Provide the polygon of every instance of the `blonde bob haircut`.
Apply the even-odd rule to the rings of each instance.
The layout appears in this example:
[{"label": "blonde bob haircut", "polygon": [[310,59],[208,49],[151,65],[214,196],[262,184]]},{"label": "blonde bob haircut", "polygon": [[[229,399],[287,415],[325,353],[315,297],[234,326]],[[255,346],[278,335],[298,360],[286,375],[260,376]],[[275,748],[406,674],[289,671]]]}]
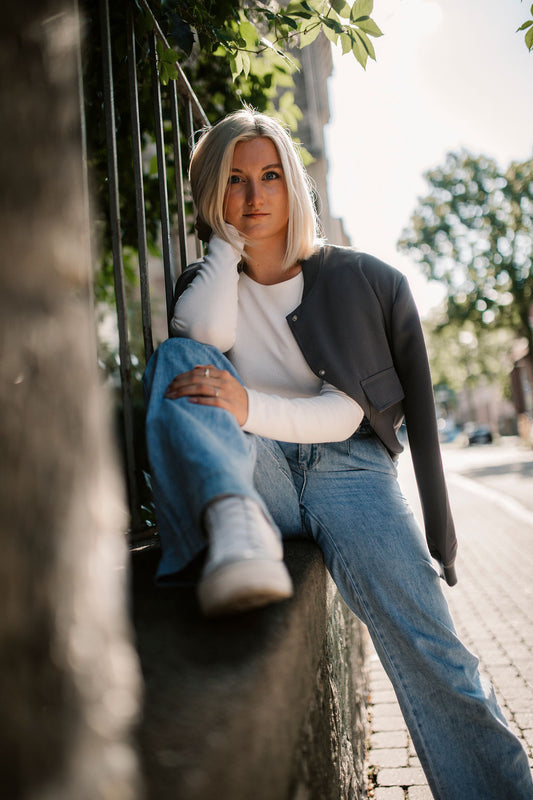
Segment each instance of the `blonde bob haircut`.
[{"label": "blonde bob haircut", "polygon": [[217,236],[231,243],[234,237],[224,218],[225,196],[231,172],[235,144],[261,137],[270,139],[276,147],[283,170],[288,192],[289,217],[287,243],[282,268],[287,269],[299,261],[309,257],[320,242],[318,220],[313,203],[311,182],[303,166],[297,146],[283,126],[267,115],[245,108],[229,115],[212,127],[204,131],[193,151],[189,172],[193,198],[200,222],[205,223]]}]

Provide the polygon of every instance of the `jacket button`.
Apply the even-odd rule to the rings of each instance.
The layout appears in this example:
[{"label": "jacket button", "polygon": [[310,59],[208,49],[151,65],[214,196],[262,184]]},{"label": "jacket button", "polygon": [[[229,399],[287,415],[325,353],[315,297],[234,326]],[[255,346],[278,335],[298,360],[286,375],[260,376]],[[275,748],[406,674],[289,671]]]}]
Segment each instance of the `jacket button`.
[{"label": "jacket button", "polygon": [[324,377],[326,373],[326,371],[325,369],[321,369],[318,371],[318,375],[321,377]]},{"label": "jacket button", "polygon": [[293,314],[291,319],[292,319],[293,322],[296,322],[298,320],[298,316],[297,314]]}]

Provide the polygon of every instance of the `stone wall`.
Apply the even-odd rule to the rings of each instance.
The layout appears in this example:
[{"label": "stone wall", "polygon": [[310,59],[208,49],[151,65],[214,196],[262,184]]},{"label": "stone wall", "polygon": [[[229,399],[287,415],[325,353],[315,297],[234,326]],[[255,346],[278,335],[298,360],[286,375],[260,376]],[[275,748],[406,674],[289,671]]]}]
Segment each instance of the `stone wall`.
[{"label": "stone wall", "polygon": [[296,587],[294,599],[267,608],[219,620],[204,620],[199,613],[193,588],[154,588],[153,577],[157,553],[134,554],[132,576],[133,616],[145,685],[144,710],[136,741],[149,800],[357,800],[365,794],[364,753],[366,680],[361,626],[339,597],[326,572],[319,550],[309,542],[288,542],[285,556]]}]

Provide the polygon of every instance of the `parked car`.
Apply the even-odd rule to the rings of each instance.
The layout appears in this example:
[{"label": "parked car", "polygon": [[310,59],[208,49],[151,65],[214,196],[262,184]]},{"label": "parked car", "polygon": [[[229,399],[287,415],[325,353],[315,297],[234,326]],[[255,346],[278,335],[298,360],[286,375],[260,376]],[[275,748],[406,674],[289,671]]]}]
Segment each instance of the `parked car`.
[{"label": "parked car", "polygon": [[487,425],[480,425],[475,427],[467,433],[469,445],[482,444],[491,444],[493,441],[493,436],[490,427]]},{"label": "parked car", "polygon": [[453,421],[443,418],[438,418],[438,425],[439,439],[441,443],[448,443],[453,442],[456,438],[459,432],[459,430]]}]

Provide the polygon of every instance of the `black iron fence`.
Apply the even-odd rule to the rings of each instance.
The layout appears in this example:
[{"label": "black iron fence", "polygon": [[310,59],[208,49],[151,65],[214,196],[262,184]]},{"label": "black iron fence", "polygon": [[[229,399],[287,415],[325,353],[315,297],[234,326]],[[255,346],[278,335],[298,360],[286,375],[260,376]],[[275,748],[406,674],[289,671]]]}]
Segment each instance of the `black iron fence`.
[{"label": "black iron fence", "polygon": [[[127,289],[132,280],[127,280],[123,247],[123,216],[126,203],[135,202],[138,274],[135,281],[140,298],[143,356],[145,364],[154,350],[150,270],[150,249],[147,229],[145,187],[147,151],[155,148],[158,190],[158,243],[164,278],[164,293],[167,321],[170,313],[175,279],[186,263],[201,254],[200,242],[193,236],[193,211],[189,197],[183,153],[187,153],[195,131],[209,124],[206,115],[179,64],[173,65],[178,76],[163,86],[159,74],[158,42],[168,49],[164,34],[146,0],[124,2],[122,6],[126,38],[119,45],[114,41],[108,0],[101,0],[91,35],[100,39],[97,49],[101,52],[101,86],[94,89],[90,114],[101,113],[102,120],[95,125],[104,125],[107,154],[107,174],[104,179],[109,188],[109,207],[106,213],[112,262],[116,314],[115,321],[118,344],[117,360],[120,377],[120,423],[131,518],[130,538],[133,545],[145,539],[152,529],[146,506],[146,466],[139,457],[139,438],[142,434],[134,404],[133,392],[131,339],[133,335],[131,317],[128,313]],[[117,90],[114,77],[118,59],[121,69],[127,68],[127,92],[129,99],[129,120],[116,118]],[[139,84],[152,95],[152,118],[144,130],[141,118]],[[119,178],[125,171],[133,171],[134,197],[125,198]],[[129,146],[125,156],[117,145],[117,129],[123,134],[125,124],[128,128]],[[140,6],[145,30],[137,30]],[[138,57],[139,40],[142,44],[144,59]],[[193,246],[195,253],[188,253],[187,240]],[[154,208],[150,204],[150,217],[153,225]],[[126,93],[125,85],[121,82],[119,92]],[[144,71],[139,75],[140,62]]]}]

